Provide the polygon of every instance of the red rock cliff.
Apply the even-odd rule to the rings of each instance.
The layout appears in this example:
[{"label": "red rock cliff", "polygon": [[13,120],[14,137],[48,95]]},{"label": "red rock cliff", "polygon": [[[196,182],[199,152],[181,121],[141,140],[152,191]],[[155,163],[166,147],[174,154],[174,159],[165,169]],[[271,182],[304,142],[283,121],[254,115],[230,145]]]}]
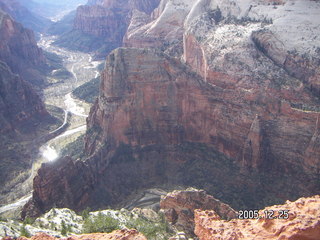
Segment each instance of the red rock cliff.
[{"label": "red rock cliff", "polygon": [[19,131],[30,122],[34,121],[38,122],[37,119],[47,115],[44,105],[39,97],[28,83],[23,80],[17,75],[13,74],[8,66],[4,63],[0,61],[0,87],[1,85],[0,94],[0,131],[3,135],[3,133],[9,131]]},{"label": "red rock cliff", "polygon": [[[232,239],[245,240],[264,240],[262,239],[274,240],[278,239],[289,240],[297,239],[302,240],[315,240],[319,239],[320,233],[320,222],[319,218],[320,214],[320,195],[308,198],[301,198],[294,202],[289,201],[282,205],[271,206],[259,211],[259,215],[262,219],[234,219],[230,221],[221,220],[219,216],[214,211],[206,210],[208,211],[196,210],[195,213],[195,232],[200,240],[228,240]],[[272,217],[277,219],[265,219],[265,210],[268,213],[274,213]],[[286,210],[288,215],[285,214],[281,215]]]},{"label": "red rock cliff", "polygon": [[[74,22],[74,30],[99,38],[97,41],[108,45],[105,50],[100,49],[104,54],[108,53],[117,47],[122,46],[123,36],[125,35],[132,13],[134,9],[150,14],[154,8],[159,4],[159,0],[149,0],[145,1],[127,0],[119,1],[109,0],[104,1],[93,1],[88,3],[91,5],[81,6],[78,8]],[[99,45],[93,41],[91,45],[86,47],[91,51],[96,50],[94,45]],[[70,41],[74,41],[72,38]]]},{"label": "red rock cliff", "polygon": [[44,104],[28,82],[24,81],[19,75],[12,73],[8,65],[0,60],[0,133],[1,137],[0,146],[0,167],[2,170],[0,173],[0,181],[3,183],[0,187],[1,195],[0,200],[2,204],[10,189],[5,183],[12,181],[18,174],[26,171],[29,167],[31,168],[33,152],[37,151],[35,141],[39,136],[40,131],[44,134],[43,127],[45,124],[54,122],[53,120],[46,110]]},{"label": "red rock cliff", "polygon": [[46,60],[41,49],[37,45],[32,31],[25,28],[19,23],[15,22],[10,16],[1,11],[0,16],[0,60],[7,63],[7,64],[11,69],[14,73],[19,74],[23,78],[33,84],[38,86],[44,83],[45,80],[40,72],[40,69],[45,67]]},{"label": "red rock cliff", "polygon": [[[239,207],[255,207],[277,199],[291,199],[303,194],[311,194],[317,191],[317,168],[313,166],[314,161],[318,163],[318,147],[314,140],[318,135],[317,126],[318,113],[293,109],[282,97],[281,91],[261,79],[260,86],[251,79],[255,88],[250,89],[231,87],[222,88],[206,81],[178,60],[161,53],[148,50],[119,48],[107,57],[106,68],[102,74],[99,98],[92,108],[88,120],[88,129],[85,141],[85,149],[86,159],[75,161],[70,159],[57,165],[61,171],[57,171],[55,166],[43,166],[34,182],[33,200],[24,211],[31,215],[34,208],[38,214],[54,205],[79,210],[89,205],[96,208],[110,204],[117,204],[134,190],[161,184],[178,184],[203,188],[222,199]],[[232,78],[228,75],[216,74],[215,78],[223,83]]]},{"label": "red rock cliff", "polygon": [[25,27],[39,33],[44,32],[49,25],[52,24],[50,20],[43,17],[34,12],[30,11],[26,6],[27,6],[29,1],[17,0],[0,0],[0,9],[7,13],[16,21],[20,23]]},{"label": "red rock cliff", "polygon": [[[72,240],[147,240],[145,236],[137,231],[133,229],[131,230],[126,229],[122,230],[117,230],[110,233],[96,233],[80,235],[73,235],[69,237],[65,238],[58,238],[48,235],[44,233],[38,233],[37,235],[30,237],[32,238],[20,237],[17,239],[22,240],[67,240],[65,239]],[[5,237],[1,239],[4,240],[13,240],[13,238],[9,237]]]},{"label": "red rock cliff", "polygon": [[228,220],[233,219],[237,217],[237,212],[228,205],[219,201],[202,190],[192,189],[186,189],[188,190],[176,191],[169,193],[161,199],[160,204],[160,208],[164,213],[167,220],[172,224],[179,230],[185,232],[189,237],[194,236],[194,210],[198,209],[205,210],[214,210],[216,214],[222,218]]}]

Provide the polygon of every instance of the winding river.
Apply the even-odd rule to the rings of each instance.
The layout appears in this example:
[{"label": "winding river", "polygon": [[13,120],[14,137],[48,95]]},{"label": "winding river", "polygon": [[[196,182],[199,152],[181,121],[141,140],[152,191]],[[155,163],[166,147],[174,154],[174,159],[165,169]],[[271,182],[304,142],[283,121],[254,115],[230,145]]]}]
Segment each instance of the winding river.
[{"label": "winding river", "polygon": [[[56,79],[48,75],[48,79],[54,83],[44,89],[45,103],[51,105],[58,107],[64,110],[64,119],[62,124],[56,129],[50,132],[53,133],[57,132],[65,128],[59,135],[39,147],[39,151],[38,158],[34,160],[32,168],[30,172],[30,176],[27,180],[15,188],[16,196],[14,201],[5,205],[0,208],[0,214],[10,211],[19,211],[23,206],[32,197],[32,181],[39,167],[43,162],[58,161],[60,151],[68,142],[72,142],[78,135],[83,134],[86,130],[86,120],[90,107],[88,104],[72,97],[72,90],[90,80],[99,76],[98,66],[101,62],[93,60],[91,55],[84,53],[66,50],[53,45],[55,38],[54,36],[46,36],[42,35],[38,43],[39,46],[44,50],[58,55],[62,58],[65,68],[73,75],[69,78],[64,80]],[[20,195],[19,192],[20,191],[27,194]]]}]

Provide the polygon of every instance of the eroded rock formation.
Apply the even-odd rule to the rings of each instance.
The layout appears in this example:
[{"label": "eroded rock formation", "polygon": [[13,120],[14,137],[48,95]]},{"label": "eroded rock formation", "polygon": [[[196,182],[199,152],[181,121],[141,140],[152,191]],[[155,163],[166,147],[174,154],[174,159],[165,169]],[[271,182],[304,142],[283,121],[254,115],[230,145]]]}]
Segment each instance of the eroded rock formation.
[{"label": "eroded rock formation", "polygon": [[85,5],[87,6],[81,6],[77,9],[77,13],[74,24],[74,28],[83,32],[87,34],[91,34],[97,37],[103,37],[107,38],[111,42],[115,42],[120,43],[119,45],[120,47],[122,37],[125,31],[126,23],[124,17],[125,16],[121,16],[121,12],[125,10],[119,8],[119,12],[106,7],[99,5],[95,5],[91,6]]},{"label": "eroded rock formation", "polygon": [[[121,1],[108,0],[104,1],[89,1],[87,5],[78,7],[74,23],[74,27],[73,32],[68,34],[72,37],[66,38],[72,43],[63,43],[62,40],[57,43],[70,46],[73,48],[75,47],[84,51],[96,51],[97,56],[104,58],[107,53],[116,48],[122,46],[123,38],[125,34],[133,11],[135,10],[140,11],[146,14],[150,14],[153,10],[159,4],[159,0],[149,0],[145,1],[129,0]],[[80,34],[78,39],[73,39],[74,34]],[[93,39],[88,41],[85,38]]]},{"label": "eroded rock formation", "polygon": [[[231,239],[246,240],[270,239],[271,240],[281,239],[285,240],[294,239],[305,240],[303,239],[314,240],[319,239],[320,233],[320,222],[319,218],[320,214],[320,195],[308,198],[301,198],[294,202],[287,201],[284,205],[271,206],[259,211],[259,215],[262,219],[234,219],[230,221],[221,220],[221,219],[214,211],[206,210],[208,211],[196,210],[195,213],[195,232],[200,240],[227,240]],[[265,217],[266,211],[275,213],[272,217],[277,219],[266,219]],[[283,211],[287,211],[288,215],[282,215]],[[280,214],[280,219],[278,219]]]},{"label": "eroded rock formation", "polygon": [[0,129],[0,133],[2,134],[14,131],[18,131],[23,130],[23,132],[28,132],[27,127],[33,123],[39,122],[40,118],[48,114],[45,108],[43,103],[40,98],[35,92],[32,88],[30,84],[21,79],[18,75],[12,73],[10,69],[6,63],[0,61]]},{"label": "eroded rock formation", "polygon": [[191,1],[173,0],[175,1],[160,1],[159,6],[155,9],[150,17],[146,17],[144,13],[137,11],[133,13],[128,30],[124,38],[124,46],[129,47],[145,47],[161,49],[173,56],[181,56],[183,49],[183,44],[184,22],[191,8],[194,3]]},{"label": "eroded rock formation", "polygon": [[[40,211],[48,210],[55,202],[60,207],[69,207],[79,210],[88,205],[96,208],[110,204],[115,205],[135,190],[163,184],[193,186],[206,189],[210,193],[237,208],[255,208],[289,199],[293,200],[303,195],[312,195],[319,191],[319,98],[311,88],[311,82],[318,82],[318,66],[302,63],[301,74],[307,78],[299,76],[283,65],[286,54],[294,48],[287,40],[290,36],[298,45],[298,56],[305,54],[316,62],[318,58],[316,52],[318,27],[304,28],[303,13],[309,12],[311,26],[318,17],[319,2],[311,1],[306,5],[300,0],[291,5],[285,1],[275,7],[267,1],[235,3],[227,0],[215,1],[181,2],[163,0],[151,16],[134,10],[127,37],[137,35],[127,42],[133,46],[159,47],[157,40],[148,34],[157,29],[154,33],[178,39],[183,48],[181,54],[183,62],[166,54],[148,49],[117,49],[108,56],[100,87],[100,94],[90,113],[85,143],[85,158],[74,163],[62,163],[72,176],[62,176],[45,166],[35,182],[32,206]],[[291,19],[296,21],[303,34],[311,40],[306,43],[297,33]],[[63,179],[63,184],[43,184],[50,181],[50,176]],[[170,19],[179,19],[175,28],[167,28],[161,31],[161,27],[173,24]],[[281,17],[282,21],[273,22],[260,13],[270,13],[270,19]],[[172,36],[167,29],[177,29]],[[258,35],[271,31],[272,35]],[[281,34],[284,28],[287,34]],[[174,56],[178,54],[166,51]]]},{"label": "eroded rock formation", "polygon": [[[41,49],[37,47],[33,32],[25,28],[14,20],[6,13],[0,10],[0,136],[0,167],[2,170],[0,174],[0,180],[3,184],[0,187],[0,203],[5,203],[13,196],[25,194],[24,191],[12,192],[12,186],[27,179],[27,173],[31,166],[37,145],[43,142],[50,130],[50,126],[58,123],[57,119],[49,115],[42,100],[39,96],[36,90],[40,91],[46,82],[44,76],[49,67]],[[0,5],[4,3],[10,3],[10,1],[1,1]],[[15,1],[11,2],[15,7]]]},{"label": "eroded rock formation", "polygon": [[[17,172],[21,172],[28,168],[31,161],[30,153],[32,149],[30,142],[37,137],[37,132],[42,121],[47,122],[52,122],[53,120],[47,112],[43,103],[40,98],[32,88],[30,84],[22,79],[19,75],[12,73],[8,65],[0,60],[0,133],[1,137],[0,146],[0,166],[2,170],[0,174],[0,179],[3,184],[0,188],[1,193],[0,202],[2,199],[9,190],[4,184],[16,176]],[[23,140],[24,144],[20,144]]]},{"label": "eroded rock formation", "polygon": [[[147,240],[147,238],[137,231],[135,230],[131,230],[126,229],[122,230],[118,230],[114,231],[111,233],[98,233],[79,235],[74,235],[67,237],[63,238],[59,238],[48,235],[44,233],[40,233],[36,235],[31,237],[32,238],[20,237],[17,239],[22,240]],[[13,240],[13,238],[9,237],[5,237],[1,239],[4,240]]]},{"label": "eroded rock formation", "polygon": [[219,201],[202,190],[192,189],[186,189],[188,190],[176,191],[172,192],[163,197],[160,202],[160,206],[161,210],[163,210],[167,220],[177,228],[177,229],[186,233],[190,236],[194,236],[194,210],[198,209],[205,210],[211,210],[215,212],[222,219],[228,220],[233,219],[237,217],[237,212],[228,205]]},{"label": "eroded rock formation", "polygon": [[289,52],[283,42],[276,38],[276,37],[272,32],[260,30],[252,33],[252,38],[257,47],[261,51],[273,61],[278,65],[286,70],[290,75],[294,77],[302,80],[310,89],[315,95],[320,96],[320,77],[319,58],[313,58],[307,55],[303,56],[300,55],[296,52]]},{"label": "eroded rock formation", "polygon": [[[22,24],[27,28],[39,33],[44,31],[46,27],[48,27],[51,22],[51,21],[31,11],[23,5],[28,5],[27,2],[29,2],[30,1],[16,0],[0,0],[0,9],[9,14],[16,21]],[[31,6],[33,3],[32,1]]]},{"label": "eroded rock formation", "polygon": [[13,72],[20,75],[24,79],[28,81],[34,85],[38,87],[44,84],[45,80],[43,76],[43,72],[46,67],[46,60],[41,49],[37,45],[32,31],[23,27],[20,23],[15,22],[9,15],[5,13],[0,10],[0,60],[4,62],[10,67]]}]

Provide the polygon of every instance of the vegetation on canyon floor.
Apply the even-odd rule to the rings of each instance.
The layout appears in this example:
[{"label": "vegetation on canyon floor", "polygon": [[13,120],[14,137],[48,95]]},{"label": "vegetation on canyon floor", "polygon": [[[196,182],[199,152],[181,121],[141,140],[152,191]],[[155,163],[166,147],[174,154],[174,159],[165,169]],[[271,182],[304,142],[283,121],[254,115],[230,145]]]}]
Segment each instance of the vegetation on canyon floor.
[{"label": "vegetation on canyon floor", "polygon": [[84,139],[85,135],[83,134],[82,134],[74,141],[68,144],[62,149],[61,154],[63,156],[70,156],[75,159],[80,158],[83,156],[83,151]]},{"label": "vegetation on canyon floor", "polygon": [[52,235],[63,236],[67,236],[72,234],[103,233],[109,233],[115,230],[128,229],[135,229],[145,235],[147,239],[156,240],[162,240],[167,239],[174,234],[174,232],[162,213],[157,213],[149,209],[146,214],[134,210],[130,211],[124,209],[118,210],[103,210],[95,212],[90,212],[88,208],[78,215],[70,209],[62,209],[54,208],[39,218],[26,218],[23,222],[19,221],[13,221],[5,219],[0,219],[0,235],[2,229],[7,234],[11,236],[22,236],[29,237],[35,234],[39,229]]},{"label": "vegetation on canyon floor", "polygon": [[83,100],[89,103],[93,104],[98,96],[99,93],[100,77],[96,78],[95,78],[82,85],[77,88],[72,92],[75,97],[81,100]]}]

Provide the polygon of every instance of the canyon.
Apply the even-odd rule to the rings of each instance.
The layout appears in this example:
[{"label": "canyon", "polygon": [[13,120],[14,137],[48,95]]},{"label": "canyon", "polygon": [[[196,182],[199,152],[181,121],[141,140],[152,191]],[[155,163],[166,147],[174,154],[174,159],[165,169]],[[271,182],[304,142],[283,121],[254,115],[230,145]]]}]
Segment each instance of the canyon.
[{"label": "canyon", "polygon": [[[81,239],[166,239],[174,240],[185,239],[194,239],[207,240],[220,239],[224,240],[237,238],[249,240],[258,239],[304,239],[317,240],[320,233],[319,209],[320,199],[319,195],[306,198],[301,198],[293,202],[287,201],[281,205],[269,206],[260,210],[255,210],[256,215],[237,212],[228,205],[209,195],[203,190],[189,188],[184,190],[176,190],[162,195],[160,202],[160,209],[158,213],[150,209],[135,208],[129,211],[125,209],[115,210],[108,209],[79,215],[69,209],[54,208],[45,214],[24,225],[10,221],[6,223],[0,221],[0,234],[6,233],[7,237],[2,238],[2,240],[12,240],[14,236],[19,236],[19,229],[23,226],[33,237],[20,237],[21,240],[30,239],[38,240],[72,239],[76,240]],[[88,219],[103,219],[103,216],[108,217],[109,222],[117,222],[117,226],[110,233],[87,232]],[[161,225],[163,215],[171,225],[167,225],[164,236],[164,230]],[[97,220],[94,225],[102,224]]]},{"label": "canyon", "polygon": [[[115,206],[133,192],[157,185],[179,185],[203,188],[236,208],[259,208],[271,203],[279,203],[287,199],[293,200],[301,196],[308,196],[319,192],[319,112],[317,39],[318,27],[301,29],[306,22],[297,14],[309,11],[310,27],[318,17],[316,11],[320,8],[317,2],[309,1],[307,5],[302,1],[286,2],[270,5],[268,1],[256,2],[241,2],[235,6],[228,0],[214,2],[208,1],[190,2],[164,1],[150,14],[135,10],[124,39],[124,45],[131,48],[118,48],[108,55],[102,76],[99,95],[90,112],[87,122],[88,128],[85,139],[84,158],[75,160],[69,157],[62,158],[58,163],[43,165],[35,179],[33,198],[25,207],[24,214],[36,216],[54,206],[80,210],[87,206],[97,208],[109,205]],[[293,18],[305,36],[313,40],[306,45],[300,35],[294,36],[294,27],[289,20]],[[289,36],[300,46],[293,52],[293,45],[286,41]],[[288,32],[281,34],[284,21]],[[100,4],[117,4],[109,0]],[[282,14],[292,9],[288,15]]]},{"label": "canyon", "polygon": [[80,6],[77,9],[72,30],[62,35],[56,42],[59,46],[71,48],[72,49],[90,52],[95,52],[95,59],[104,59],[107,54],[114,49],[122,45],[122,39],[126,32],[131,13],[136,9],[146,13],[151,13],[154,8],[158,5],[159,0],[136,1],[137,0],[126,0],[124,1],[89,1],[87,5]]},{"label": "canyon", "polygon": [[[0,166],[2,170],[0,174],[0,178],[2,183],[1,190],[0,202],[3,203],[3,197],[11,191],[12,184],[16,184],[16,181],[27,178],[26,170],[29,169],[32,164],[35,148],[35,142],[40,142],[39,137],[48,133],[52,127],[58,124],[58,119],[50,115],[45,106],[38,92],[40,85],[44,84],[45,80],[44,73],[38,69],[42,67],[47,69],[51,68],[47,65],[46,59],[41,50],[37,45],[32,31],[25,28],[6,13],[0,10],[0,77],[0,83],[1,87],[0,94],[0,130],[1,136],[0,149]],[[37,88],[35,84],[39,84]]]},{"label": "canyon", "polygon": [[[85,111],[82,107],[90,108],[80,101],[74,100],[71,96],[71,91],[90,79],[99,75],[95,69],[97,65],[89,54],[74,53],[51,47],[52,38],[42,35],[37,45],[35,34],[16,20],[17,16],[13,14],[14,18],[7,13],[0,10],[1,25],[0,29],[1,35],[0,61],[1,65],[0,77],[1,83],[1,108],[0,115],[1,121],[0,164],[1,170],[0,177],[2,184],[0,188],[0,214],[9,215],[17,217],[19,209],[31,196],[33,178],[42,161],[51,161],[58,157],[63,145],[67,145],[70,141],[74,141],[79,135],[85,131]],[[0,1],[1,7],[19,13],[24,12],[25,8],[20,9],[21,5],[14,1]],[[54,138],[63,133],[58,142]],[[66,96],[69,92],[70,97]],[[66,108],[65,112],[62,108]]]},{"label": "canyon", "polygon": [[31,30],[25,28],[19,23],[15,21],[6,13],[1,11],[0,46],[0,60],[6,62],[13,72],[20,75],[23,79],[28,81],[33,84],[33,87],[38,87],[45,84],[45,74],[44,70],[48,67],[46,63],[46,59],[41,49],[37,45],[34,34]]},{"label": "canyon", "polygon": [[20,23],[25,27],[32,30],[37,33],[42,32],[51,24],[51,21],[44,17],[30,10],[29,9],[26,5],[34,5],[34,1],[12,0],[2,0],[0,3],[0,9],[2,10],[11,16],[16,21]]},{"label": "canyon", "polygon": [[[271,206],[259,211],[260,217],[262,218],[254,219],[234,219],[228,222],[221,220],[219,216],[213,211],[207,211],[195,210],[195,233],[201,240],[230,239],[253,239],[306,239],[315,240],[319,238],[320,234],[320,224],[317,219],[319,215],[319,195],[308,198],[301,198],[294,202],[287,201],[284,205]],[[262,216],[269,211],[276,213],[271,220]],[[279,216],[282,212],[284,208],[288,213],[288,218],[283,219]]]},{"label": "canyon", "polygon": [[[72,30],[52,37],[40,34],[39,48],[31,30],[26,29],[7,14],[1,12],[0,52],[2,89],[6,89],[0,109],[1,131],[19,132],[28,121],[35,125],[44,118],[50,117],[39,94],[49,103],[64,109],[66,114],[59,133],[71,122],[73,128],[44,145],[53,154],[57,139],[76,132],[86,132],[77,140],[68,140],[70,151],[42,164],[33,180],[32,196],[22,211],[22,219],[36,218],[56,207],[73,209],[78,213],[86,209],[96,210],[108,207],[119,208],[125,207],[132,196],[155,187],[170,191],[178,188],[193,187],[203,189],[207,192],[195,190],[170,193],[160,201],[159,207],[170,224],[190,237],[197,236],[201,239],[227,239],[228,235],[243,239],[254,239],[254,234],[260,233],[261,239],[276,238],[271,232],[283,231],[284,240],[310,236],[314,240],[318,234],[319,222],[310,215],[318,205],[317,195],[320,191],[320,52],[319,1],[303,0],[286,1],[248,0],[233,1],[229,0],[155,0],[137,1],[91,0],[85,5],[79,6],[74,14]],[[304,228],[301,219],[284,224],[277,219],[274,226],[265,219],[258,219],[254,231],[253,222],[236,219],[238,209],[261,209],[274,204],[285,204],[260,210],[287,208],[295,212],[301,210],[314,225]],[[82,85],[82,92],[87,85],[92,104],[88,116],[86,112],[72,111],[79,104],[88,108],[80,99],[73,100],[72,90],[93,78],[100,77],[100,84]],[[54,69],[47,51],[61,57],[65,63],[60,69]],[[96,59],[104,59],[103,71],[98,72]],[[57,71],[66,79],[55,79]],[[301,225],[296,232],[289,227]],[[303,210],[299,205],[313,208]],[[63,107],[68,101],[72,106]],[[25,104],[17,106],[17,101]],[[217,230],[222,225],[223,231]]]}]

